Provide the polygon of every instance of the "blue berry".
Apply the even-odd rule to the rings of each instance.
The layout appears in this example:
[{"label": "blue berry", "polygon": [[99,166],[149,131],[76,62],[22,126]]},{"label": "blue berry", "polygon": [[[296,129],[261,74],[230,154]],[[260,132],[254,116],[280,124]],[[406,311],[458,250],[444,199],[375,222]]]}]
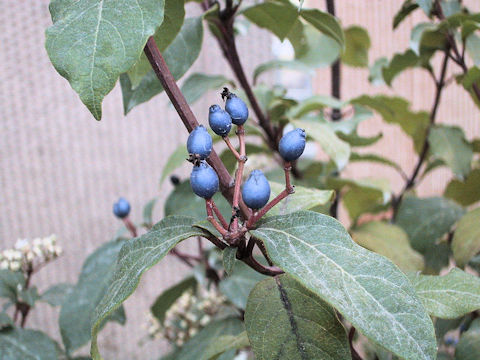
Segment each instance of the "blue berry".
[{"label": "blue berry", "polygon": [[196,195],[206,199],[210,199],[218,191],[219,185],[219,181],[218,176],[214,169],[204,161],[201,161],[198,166],[194,166],[190,178],[190,182],[192,189]]},{"label": "blue berry", "polygon": [[279,150],[280,154],[284,160],[290,162],[298,159],[303,153],[305,148],[306,142],[306,134],[304,130],[297,128],[285,134],[281,139],[279,143]]},{"label": "blue berry", "polygon": [[456,346],[458,344],[458,340],[452,337],[447,337],[445,340],[445,344],[448,346]]},{"label": "blue berry", "polygon": [[254,209],[259,209],[266,205],[270,197],[271,189],[268,181],[261,170],[253,170],[250,174],[247,180],[244,184],[242,190],[242,196],[243,200],[248,207]]},{"label": "blue berry", "polygon": [[115,216],[122,219],[128,216],[130,212],[131,207],[129,202],[124,198],[120,197],[116,203],[114,203],[113,208],[113,212]]},{"label": "blue berry", "polygon": [[199,125],[191,132],[188,138],[187,143],[187,149],[190,154],[195,155],[201,160],[205,159],[211,154],[212,148],[213,143],[212,138],[205,127],[203,125]]},{"label": "blue berry", "polygon": [[237,125],[243,125],[247,120],[249,115],[248,108],[244,101],[236,96],[235,94],[231,93],[227,95],[227,100],[225,105],[225,109],[230,115],[233,123]]},{"label": "blue berry", "polygon": [[218,135],[223,137],[228,135],[231,129],[232,125],[232,120],[229,114],[218,105],[212,105],[209,109],[209,124],[212,130]]}]

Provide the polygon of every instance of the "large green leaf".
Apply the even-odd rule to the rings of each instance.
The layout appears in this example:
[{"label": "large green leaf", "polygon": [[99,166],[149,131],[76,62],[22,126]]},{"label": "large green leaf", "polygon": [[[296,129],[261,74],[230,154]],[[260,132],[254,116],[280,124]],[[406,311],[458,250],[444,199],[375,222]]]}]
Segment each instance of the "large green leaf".
[{"label": "large green leaf", "polygon": [[428,139],[433,156],[444,161],[452,170],[455,175],[462,179],[464,179],[469,173],[471,169],[471,163],[473,155],[472,146],[466,141],[464,133],[461,128],[448,126],[436,125],[431,128],[429,132]]},{"label": "large green leaf", "polygon": [[309,137],[317,141],[327,155],[334,161],[338,169],[342,169],[347,165],[350,155],[351,150],[349,144],[338,138],[334,131],[333,132],[327,124],[301,120],[294,120],[293,124],[297,127],[304,129]]},{"label": "large green leaf", "polygon": [[174,360],[208,360],[218,355],[219,349],[217,346],[220,338],[224,336],[239,336],[244,330],[243,324],[238,318],[229,317],[224,319],[214,321],[210,323],[182,346],[176,355]]},{"label": "large green leaf", "polygon": [[298,19],[298,9],[293,6],[289,1],[268,1],[250,7],[243,11],[243,15],[250,21],[260,27],[268,30],[275,34],[282,42],[285,39],[296,23]]},{"label": "large green leaf", "polygon": [[473,275],[464,272],[458,268],[454,268],[446,276],[435,276],[415,274],[410,277],[418,296],[419,296],[428,312],[432,315],[440,318],[451,319],[457,318],[473,311],[480,309],[480,279]]},{"label": "large green leaf", "polygon": [[401,202],[396,219],[397,224],[407,232],[412,246],[416,251],[424,252],[428,247],[432,245],[450,230],[455,223],[462,217],[465,210],[452,201],[440,197],[424,198],[420,198],[408,196]]},{"label": "large green leaf", "polygon": [[[176,80],[180,79],[192,65],[198,57],[202,44],[203,36],[202,17],[186,19],[180,31],[174,40],[162,54],[172,74]],[[120,77],[120,81],[122,89],[124,112],[127,113],[136,106],[149,100],[154,96],[162,92],[163,88],[154,71],[150,70],[142,79],[136,87],[134,87],[128,75],[124,74]]]},{"label": "large green leaf", "polygon": [[[335,192],[331,190],[323,190],[299,186],[295,186],[295,193],[290,195],[269,211],[268,215],[284,215],[301,210],[310,210],[318,206],[327,204],[333,200]],[[285,189],[285,185],[270,181],[271,191],[270,201],[271,200]]]},{"label": "large green leaf", "polygon": [[475,319],[472,323],[467,331],[462,334],[458,343],[455,350],[455,360],[478,360],[480,353],[480,319]]},{"label": "large green leaf", "polygon": [[53,360],[57,359],[57,352],[55,342],[42,332],[27,329],[15,328],[14,329],[2,331],[0,333],[0,358],[3,360]]},{"label": "large green leaf", "polygon": [[412,271],[422,271],[424,264],[422,255],[411,248],[407,234],[398,226],[381,222],[369,222],[355,229],[352,234],[353,239],[360,245],[368,249],[388,258],[398,266],[405,272]]},{"label": "large green leaf", "polygon": [[344,33],[345,35],[345,50],[341,56],[342,62],[348,65],[355,67],[368,67],[369,62],[368,59],[368,51],[371,45],[370,38],[368,34],[367,30],[359,26],[354,25],[345,29]]},{"label": "large green leaf", "polygon": [[242,309],[245,309],[250,292],[259,281],[265,279],[265,276],[253,270],[242,262],[238,261],[235,266],[235,271],[229,276],[221,281],[219,287],[220,292],[232,303],[236,306]]},{"label": "large green leaf", "polygon": [[221,89],[221,87],[227,84],[233,86],[234,86],[233,81],[229,79],[222,75],[211,75],[200,73],[194,73],[187,78],[183,84],[181,90],[189,104],[192,104],[202,97],[208,90],[216,90]]},{"label": "large green leaf", "polygon": [[468,206],[477,202],[480,201],[480,169],[476,169],[471,171],[467,178],[463,181],[457,179],[453,179],[447,186],[445,190],[444,196],[454,200],[460,204],[464,206]]},{"label": "large green leaf", "polygon": [[317,9],[304,9],[300,11],[301,17],[312,25],[318,30],[333,39],[343,48],[345,43],[345,37],[342,29],[339,23],[335,17],[327,13],[321,11]]},{"label": "large green leaf", "polygon": [[53,25],[46,30],[46,48],[50,59],[58,72],[67,79],[96,119],[100,121],[102,114],[101,103],[103,99],[113,88],[119,76],[131,68],[139,58],[149,36],[153,35],[157,27],[162,23],[164,10],[164,0],[93,0],[75,1],[53,0],[50,5],[50,9]]},{"label": "large green leaf", "polygon": [[231,352],[233,350],[245,348],[250,345],[246,330],[237,335],[222,335],[215,339],[215,341],[211,342],[207,349],[205,356],[205,359],[220,360],[218,356],[227,352]]},{"label": "large green leaf", "polygon": [[168,310],[182,294],[189,290],[195,290],[197,282],[193,276],[190,276],[178,283],[164,291],[160,296],[159,295],[150,309],[151,313],[163,324],[165,319],[165,315]]},{"label": "large green leaf", "polygon": [[382,117],[385,122],[400,125],[403,131],[413,139],[416,151],[420,152],[422,148],[429,122],[428,114],[425,112],[414,112],[409,109],[410,105],[405,99],[398,97],[392,97],[384,95],[380,95],[372,96],[364,95],[352,100],[352,103],[356,103],[370,108],[378,112]]},{"label": "large green leaf", "polygon": [[[162,24],[155,32],[154,37],[156,43],[160,51],[162,53],[175,38],[183,25],[185,15],[184,4],[184,0],[165,0],[164,13],[164,18]],[[133,88],[137,87],[142,79],[152,68],[145,54],[143,52],[139,59],[136,63],[128,72]]]},{"label": "large green leaf", "polygon": [[397,12],[393,20],[393,29],[396,29],[412,12],[416,10],[419,6],[411,0],[406,0],[402,5],[401,9]]},{"label": "large green leaf", "polygon": [[343,360],[351,358],[349,345],[345,330],[331,307],[317,296],[288,275],[282,275],[277,277],[264,280],[257,284],[250,294],[245,313],[245,325],[256,359],[261,360],[268,360],[272,359],[285,360],[325,359],[336,360]]},{"label": "large green leaf", "polygon": [[480,250],[480,208],[478,208],[469,212],[461,218],[457,225],[452,242],[452,248],[454,257],[456,262],[459,267],[464,267]]},{"label": "large green leaf", "polygon": [[151,231],[141,236],[126,242],[121,248],[112,278],[108,283],[110,284],[105,294],[95,309],[92,324],[92,336],[91,355],[96,360],[101,358],[98,348],[97,341],[97,336],[102,323],[111,314],[130,296],[138,285],[141,275],[147,270],[158,262],[175,246],[181,241],[193,236],[201,236],[204,234],[201,230],[191,227],[195,220],[194,218],[183,216],[170,216],[165,218],[153,227]]},{"label": "large green leaf", "polygon": [[[95,308],[104,296],[112,278],[118,254],[125,241],[123,240],[109,242],[100,247],[85,260],[77,283],[74,287],[64,299],[60,310],[59,323],[60,331],[67,354],[84,345],[90,340],[91,334],[91,326]],[[108,320],[121,320],[121,318],[112,317]],[[124,315],[123,308],[118,310]]]},{"label": "large green leaf", "polygon": [[356,244],[338,221],[328,216],[308,211],[304,211],[293,214],[266,218],[252,234],[263,241],[270,257],[274,263],[335,308],[362,333],[375,343],[407,360],[434,359],[436,352],[436,341],[432,323],[409,281],[397,267],[384,257],[369,251]]},{"label": "large green leaf", "polygon": [[429,54],[418,56],[413,50],[409,49],[403,53],[398,53],[393,56],[389,63],[382,68],[382,74],[383,78],[388,85],[391,86],[394,79],[395,78],[406,69],[417,67],[423,67],[428,68],[430,67],[429,62],[431,55]]}]

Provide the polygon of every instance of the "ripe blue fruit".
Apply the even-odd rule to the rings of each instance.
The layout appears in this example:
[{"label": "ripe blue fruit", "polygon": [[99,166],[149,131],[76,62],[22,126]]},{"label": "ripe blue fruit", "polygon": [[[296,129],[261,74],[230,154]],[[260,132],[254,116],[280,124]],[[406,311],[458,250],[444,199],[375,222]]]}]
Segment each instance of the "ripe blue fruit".
[{"label": "ripe blue fruit", "polygon": [[244,101],[236,96],[234,93],[228,93],[227,100],[225,105],[225,109],[230,115],[233,123],[237,125],[243,125],[247,120],[249,115],[248,108]]},{"label": "ripe blue fruit", "polygon": [[228,112],[224,110],[218,105],[212,105],[209,109],[209,124],[212,130],[218,135],[223,137],[228,135],[231,129],[232,125],[232,120]]},{"label": "ripe blue fruit", "polygon": [[129,202],[124,198],[120,197],[116,203],[114,203],[113,207],[113,211],[114,215],[121,219],[126,217],[129,215],[131,207]]},{"label": "ripe blue fruit", "polygon": [[210,199],[218,191],[219,185],[219,181],[218,176],[213,168],[204,161],[201,161],[198,166],[194,166],[190,178],[190,183],[193,191],[196,195],[206,199]]},{"label": "ripe blue fruit", "polygon": [[290,162],[298,159],[303,153],[305,148],[306,142],[306,134],[304,130],[299,128],[297,128],[285,134],[281,139],[279,143],[279,150],[280,154],[284,160]]},{"label": "ripe blue fruit", "polygon": [[195,155],[202,160],[207,158],[210,154],[212,150],[213,141],[211,136],[203,125],[199,125],[191,132],[188,138],[187,143],[187,149],[189,153]]},{"label": "ripe blue fruit", "polygon": [[247,180],[243,185],[242,190],[242,196],[243,200],[248,207],[254,209],[259,209],[266,205],[270,197],[271,189],[268,181],[261,170],[253,170],[250,174]]}]

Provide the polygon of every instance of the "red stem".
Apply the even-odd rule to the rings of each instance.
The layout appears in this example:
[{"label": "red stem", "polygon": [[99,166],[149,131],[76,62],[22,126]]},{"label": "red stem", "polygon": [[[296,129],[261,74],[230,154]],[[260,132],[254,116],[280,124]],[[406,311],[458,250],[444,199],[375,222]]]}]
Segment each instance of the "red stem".
[{"label": "red stem", "polygon": [[122,219],[126,227],[134,238],[137,237],[137,231],[136,227],[132,222],[129,217],[126,217]]},{"label": "red stem", "polygon": [[207,199],[206,202],[207,219],[216,229],[221,235],[225,237],[228,234],[227,230],[222,227],[215,219],[214,215],[213,214],[213,207],[214,207],[212,199]]},{"label": "red stem", "polygon": [[239,125],[237,130],[237,134],[239,139],[240,152],[239,154],[238,167],[236,171],[234,193],[232,208],[233,224],[232,228],[234,232],[238,230],[238,217],[236,212],[239,207],[239,203],[241,199],[241,195],[240,191],[241,187],[244,168],[246,156],[245,141],[244,137],[245,133],[243,126]]}]

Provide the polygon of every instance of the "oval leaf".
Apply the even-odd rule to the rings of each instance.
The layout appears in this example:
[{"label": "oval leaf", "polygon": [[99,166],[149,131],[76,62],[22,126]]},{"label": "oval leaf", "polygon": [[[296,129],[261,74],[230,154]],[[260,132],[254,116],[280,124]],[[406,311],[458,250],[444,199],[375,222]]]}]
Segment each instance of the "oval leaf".
[{"label": "oval leaf", "polygon": [[452,243],[453,254],[458,266],[463,267],[480,251],[480,208],[478,208],[466,214],[459,222],[455,231]]},{"label": "oval leaf", "polygon": [[147,41],[148,37],[154,34],[155,30],[163,21],[164,0],[93,0],[75,1],[53,0],[50,5],[50,9],[53,25],[46,30],[46,49],[52,63],[58,72],[69,81],[73,89],[79,94],[80,98],[97,120],[101,119],[102,114],[101,103],[103,99],[113,88],[119,76],[131,68],[139,58]]},{"label": "oval leaf", "polygon": [[97,341],[98,332],[103,321],[131,295],[138,285],[141,275],[147,270],[158,262],[175,246],[181,241],[193,236],[202,236],[204,233],[199,229],[191,227],[196,219],[184,216],[169,216],[164,219],[153,227],[151,231],[141,236],[126,242],[120,251],[114,273],[110,285],[103,298],[95,310],[93,318],[92,335],[91,354],[94,359],[101,359],[98,348]]},{"label": "oval leaf", "polygon": [[436,341],[432,323],[422,304],[408,280],[398,268],[388,260],[357,245],[338,221],[328,216],[308,211],[304,211],[294,214],[266,218],[252,234],[264,242],[271,260],[287,273],[293,276],[305,286],[333,306],[361,332],[371,340],[397,355],[407,360],[434,359],[436,354]]},{"label": "oval leaf", "polygon": [[1,359],[16,360],[48,360],[57,359],[56,343],[42,332],[38,331],[29,330],[18,328],[0,332],[0,355]]},{"label": "oval leaf", "polygon": [[441,318],[448,319],[454,319],[476,310],[480,309],[480,279],[457,268],[453,268],[446,276],[414,275],[410,277],[418,295],[431,315]]},{"label": "oval leaf", "polygon": [[343,360],[351,358],[349,345],[345,330],[337,318],[333,309],[314,294],[288,275],[282,275],[277,277],[264,280],[257,284],[250,294],[245,313],[245,327],[257,360],[268,360],[272,359],[285,360],[326,359],[335,360]]},{"label": "oval leaf", "polygon": [[321,32],[335,40],[341,47],[344,47],[345,40],[343,31],[339,23],[335,17],[327,13],[321,11],[317,9],[303,9],[300,13],[303,18]]}]

